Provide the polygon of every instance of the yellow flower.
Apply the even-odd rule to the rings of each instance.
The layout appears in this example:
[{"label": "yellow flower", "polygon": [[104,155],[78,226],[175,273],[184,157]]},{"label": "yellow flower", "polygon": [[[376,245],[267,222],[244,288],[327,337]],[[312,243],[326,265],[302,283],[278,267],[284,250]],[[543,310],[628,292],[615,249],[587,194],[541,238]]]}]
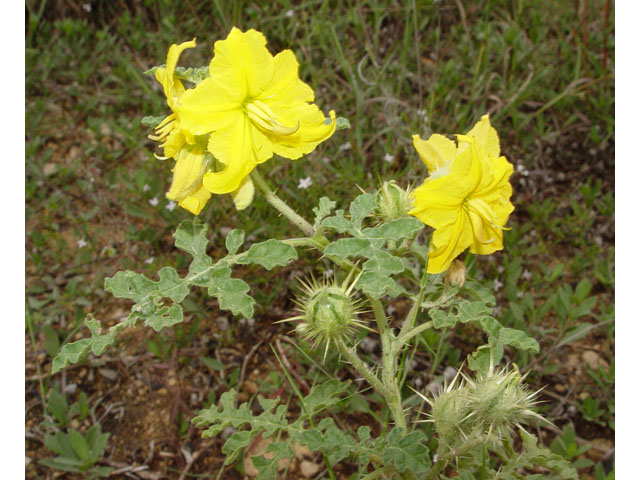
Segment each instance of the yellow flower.
[{"label": "yellow flower", "polygon": [[312,89],[298,78],[298,63],[292,50],[285,50],[273,57],[267,49],[265,36],[254,30],[243,32],[234,27],[226,39],[214,44],[214,57],[210,64],[210,77],[180,95],[174,109],[180,120],[180,128],[194,136],[210,134],[207,149],[221,165],[219,171],[211,170],[204,174],[203,183],[208,191],[217,194],[232,193],[242,188],[241,196],[253,189],[244,182],[253,169],[276,154],[291,159],[296,159],[314,150],[317,145],[331,136],[335,129],[335,114],[332,110],[328,120],[313,102],[314,96]]},{"label": "yellow flower", "polygon": [[168,199],[177,201],[179,205],[194,214],[198,215],[211,196],[210,192],[205,189],[202,184],[203,177],[207,170],[208,163],[205,158],[206,141],[201,145],[191,132],[182,128],[179,116],[175,111],[185,90],[183,84],[174,74],[179,57],[186,48],[194,48],[196,44],[194,40],[170,47],[168,52],[166,66],[155,70],[155,77],[162,86],[167,99],[167,103],[172,111],[156,128],[156,136],[150,136],[151,139],[161,142],[165,158],[173,157],[176,161],[173,171],[174,175],[170,189],[166,195]]},{"label": "yellow flower", "polygon": [[474,254],[489,254],[504,247],[502,230],[514,208],[510,201],[512,190],[509,180],[514,168],[500,152],[498,134],[490,124],[489,116],[485,115],[466,135],[457,135],[458,144],[441,135],[435,134],[425,141],[414,135],[414,146],[428,168],[430,175],[414,192],[415,206],[409,213],[435,229],[431,241],[428,266],[428,273],[440,273],[448,269],[452,261],[467,248]]},{"label": "yellow flower", "polygon": [[185,143],[193,144],[195,141],[193,135],[188,131],[182,129],[180,120],[176,112],[176,107],[179,103],[180,97],[185,93],[185,89],[182,83],[174,74],[179,57],[184,50],[195,47],[195,39],[178,45],[175,44],[170,47],[168,52],[166,66],[157,69],[154,73],[156,79],[163,87],[164,92],[167,99],[167,103],[172,112],[169,116],[165,117],[162,121],[156,128],[156,136],[150,136],[150,138],[156,141],[163,142],[160,146],[163,148],[164,156],[168,158],[175,156]]}]

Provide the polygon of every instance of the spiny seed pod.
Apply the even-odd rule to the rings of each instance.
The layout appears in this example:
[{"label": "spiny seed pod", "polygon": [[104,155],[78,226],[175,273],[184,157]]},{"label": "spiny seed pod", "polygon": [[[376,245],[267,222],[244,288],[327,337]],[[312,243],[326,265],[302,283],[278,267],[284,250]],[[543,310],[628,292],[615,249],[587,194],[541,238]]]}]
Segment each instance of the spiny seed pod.
[{"label": "spiny seed pod", "polygon": [[471,414],[469,398],[469,390],[462,379],[459,379],[461,371],[459,371],[448,386],[446,385],[442,392],[434,396],[433,398],[429,398],[416,391],[421,398],[430,405],[431,410],[426,421],[434,423],[439,441],[451,448],[453,448],[468,439],[471,430],[473,426],[470,420]]},{"label": "spiny seed pod", "polygon": [[[451,448],[455,448],[471,438],[484,437],[486,442],[495,442],[510,436],[514,427],[522,429],[522,425],[535,418],[543,421],[547,421],[532,410],[537,392],[530,392],[514,364],[514,369],[508,372],[506,368],[496,374],[491,367],[486,374],[480,374],[476,380],[472,380],[459,371],[451,383],[443,392],[431,399],[417,392],[431,407],[429,422],[434,422],[439,441]],[[460,374],[463,378],[457,381]]]},{"label": "spiny seed pod", "polygon": [[510,436],[514,427],[522,428],[521,424],[526,424],[535,418],[545,421],[545,419],[531,409],[536,403],[535,398],[538,392],[531,392],[523,382],[523,377],[515,366],[509,373],[506,368],[498,372],[494,372],[490,368],[488,373],[480,375],[475,381],[467,380],[467,385],[469,389],[469,407],[473,413],[473,420],[477,426],[483,429],[489,437],[495,436],[494,440]]},{"label": "spiny seed pod", "polygon": [[300,315],[286,320],[288,321],[299,320],[303,321],[295,328],[297,332],[304,338],[317,344],[325,345],[325,359],[330,344],[340,341],[345,342],[352,337],[358,327],[363,326],[363,321],[357,317],[362,313],[361,307],[363,303],[354,298],[353,291],[357,279],[349,285],[350,276],[339,286],[335,280],[328,283],[319,284],[313,277],[310,282],[301,281],[303,293],[296,301],[300,310]]},{"label": "spiny seed pod", "polygon": [[389,221],[409,216],[407,212],[412,208],[411,188],[405,190],[400,187],[393,181],[385,181],[377,193],[376,199],[378,214],[383,221]]}]

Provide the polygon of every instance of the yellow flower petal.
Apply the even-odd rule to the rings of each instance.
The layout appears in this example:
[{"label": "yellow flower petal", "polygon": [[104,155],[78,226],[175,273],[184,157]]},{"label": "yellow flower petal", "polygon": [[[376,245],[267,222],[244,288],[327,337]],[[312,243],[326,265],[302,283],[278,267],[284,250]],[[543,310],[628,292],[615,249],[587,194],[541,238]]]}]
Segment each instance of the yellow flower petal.
[{"label": "yellow flower petal", "polygon": [[454,153],[446,137],[433,135],[427,142],[414,137],[414,144],[432,174],[414,192],[415,206],[409,213],[435,229],[430,246],[428,273],[439,273],[446,270],[454,259],[467,248],[474,254],[489,254],[503,248],[503,229],[513,208],[510,199],[513,190],[508,180],[514,168],[504,157],[499,157],[499,142],[497,134],[490,124],[488,116],[484,116],[467,135],[458,135],[458,144]]},{"label": "yellow flower petal", "polygon": [[480,150],[489,158],[498,158],[500,154],[499,138],[496,130],[491,125],[489,115],[483,115],[481,118],[467,134],[469,136],[474,137]]},{"label": "yellow flower petal", "polygon": [[203,148],[198,145],[183,147],[176,157],[176,163],[173,169],[174,174],[171,186],[169,192],[165,195],[171,200],[180,201],[190,196],[201,187],[203,177],[207,169],[207,163],[204,158],[203,153]]},{"label": "yellow flower petal", "polygon": [[203,182],[205,186],[210,192],[218,194],[230,193],[238,189],[242,181],[255,167],[258,163],[262,163],[273,156],[273,152],[270,141],[258,130],[244,114],[237,112],[234,117],[232,123],[225,129],[212,133],[208,145],[208,149],[216,159],[224,164],[224,169],[219,172],[207,172],[204,177]]},{"label": "yellow flower petal", "polygon": [[158,82],[162,84],[169,107],[173,110],[178,98],[183,94],[185,90],[181,81],[173,76],[179,58],[182,52],[186,49],[196,47],[195,38],[192,41],[184,42],[178,45],[174,44],[169,49],[167,57],[166,67],[155,70],[155,77]]},{"label": "yellow flower petal", "polygon": [[449,228],[436,230],[432,236],[430,250],[428,254],[429,258],[427,272],[431,274],[441,273],[447,270],[451,264],[453,260],[469,246],[472,240],[472,235],[470,227],[464,215],[458,215],[455,221]]},{"label": "yellow flower petal", "polygon": [[308,85],[300,80],[298,75],[299,65],[294,53],[287,49],[277,54],[274,58],[274,73],[270,83],[258,98],[265,102],[271,99],[274,103],[278,102],[285,106],[293,102],[314,102],[314,92]]},{"label": "yellow flower petal", "polygon": [[233,202],[237,210],[242,210],[248,207],[252,202],[255,192],[254,185],[250,177],[246,177],[237,190],[232,193]]},{"label": "yellow flower petal", "polygon": [[179,202],[179,206],[187,210],[195,215],[198,215],[204,207],[211,196],[211,193],[205,188],[202,186],[197,190],[190,196]]},{"label": "yellow flower petal", "polygon": [[285,158],[294,159],[298,159],[303,155],[311,152],[316,148],[318,144],[329,138],[335,132],[335,121],[336,115],[332,109],[329,113],[329,119],[325,118],[324,114],[313,104],[308,104],[304,103],[292,107],[281,118],[286,122],[293,122],[296,117],[300,125],[298,129],[294,134],[284,136],[271,135],[267,134],[268,138],[273,142],[273,152]]},{"label": "yellow flower petal", "polygon": [[417,135],[412,136],[414,146],[423,162],[427,167],[430,174],[432,175],[438,170],[452,161],[456,154],[457,148],[455,142],[439,134],[432,134],[428,140],[423,140]]}]

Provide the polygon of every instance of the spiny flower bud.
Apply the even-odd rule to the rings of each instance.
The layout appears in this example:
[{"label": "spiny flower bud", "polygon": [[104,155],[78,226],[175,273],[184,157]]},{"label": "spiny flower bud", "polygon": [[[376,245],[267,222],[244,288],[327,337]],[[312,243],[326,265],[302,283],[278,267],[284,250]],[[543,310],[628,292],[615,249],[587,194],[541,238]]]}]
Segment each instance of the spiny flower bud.
[{"label": "spiny flower bud", "polygon": [[286,321],[302,320],[295,330],[307,340],[313,341],[319,344],[325,344],[325,359],[329,346],[332,342],[345,341],[352,337],[358,326],[362,326],[362,320],[357,318],[361,312],[361,302],[354,298],[353,292],[355,281],[349,286],[350,275],[340,286],[335,281],[319,284],[313,278],[310,283],[302,282],[303,294],[295,301],[299,306],[301,314]]},{"label": "spiny flower bud", "polygon": [[376,199],[378,212],[383,221],[389,221],[409,216],[407,212],[412,208],[411,188],[405,190],[400,187],[393,181],[385,181],[377,193]]},{"label": "spiny flower bud", "polygon": [[443,282],[449,285],[458,287],[462,287],[465,282],[466,276],[466,272],[465,268],[464,263],[457,259],[454,259],[449,268],[445,274],[443,278]]}]

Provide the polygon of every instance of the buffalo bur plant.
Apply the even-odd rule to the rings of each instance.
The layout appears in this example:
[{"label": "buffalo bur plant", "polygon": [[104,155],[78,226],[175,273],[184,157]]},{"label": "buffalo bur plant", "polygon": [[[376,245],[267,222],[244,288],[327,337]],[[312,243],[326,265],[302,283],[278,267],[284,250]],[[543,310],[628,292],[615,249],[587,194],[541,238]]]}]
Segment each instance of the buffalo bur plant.
[{"label": "buffalo bur plant", "polygon": [[[289,49],[272,56],[262,32],[233,28],[226,39],[217,41],[209,67],[184,68],[177,65],[181,52],[196,45],[194,40],[170,46],[165,64],[149,71],[162,86],[171,114],[143,119],[163,153],[157,158],[175,162],[168,198],[195,216],[182,222],[174,233],[175,246],[193,258],[184,277],[173,267],[161,268],[156,280],[131,271],[121,271],[105,281],[105,289],[118,298],[130,299],[134,304],[126,320],[106,330],[90,315],[85,322],[92,336],[65,345],[54,360],[54,372],[83,359],[89,352],[98,355],[115,342],[121,329],[142,323],[158,331],[184,321],[182,303],[193,287],[206,288],[222,309],[249,319],[257,307],[245,280],[231,276],[235,265],[256,264],[270,271],[297,259],[299,249],[311,250],[332,263],[333,274],[300,279],[297,314],[281,320],[292,323],[301,340],[317,347],[317,361],[324,361],[329,351],[334,351],[371,387],[362,392],[383,398],[380,433],[376,436],[368,425],[350,430],[334,421],[327,411],[355,391],[351,382],[332,378],[317,384],[304,397],[291,376],[287,376],[299,398],[300,415],[292,415],[282,401],[258,396],[259,414],[252,403],[237,404],[237,390],[231,389],[192,419],[205,437],[213,437],[229,427],[235,427],[222,446],[226,466],[234,463],[259,435],[272,440],[265,454],[251,457],[260,479],[276,478],[282,461],[294,457],[294,445],[300,444],[322,454],[329,478],[336,478],[333,466],[342,460],[358,465],[357,478],[433,479],[438,478],[578,478],[575,470],[562,457],[541,446],[525,426],[546,421],[535,411],[536,393],[529,390],[517,366],[504,361],[505,346],[538,353],[539,343],[523,331],[504,327],[493,316],[495,301],[490,292],[468,278],[460,254],[489,255],[503,248],[503,234],[512,210],[511,163],[501,154],[499,138],[487,115],[481,117],[469,132],[456,135],[456,141],[437,133],[426,139],[413,136],[416,153],[426,166],[428,176],[416,189],[385,179],[377,192],[361,192],[346,206],[326,196],[319,198],[311,221],[297,214],[295,207],[276,194],[268,179],[270,159],[275,155],[298,161],[350,123],[331,110],[326,116],[316,103],[313,90],[299,78],[297,57]],[[453,329],[458,323],[471,324],[483,332],[486,339],[437,395],[403,389],[408,352],[426,331]],[[279,239],[269,238],[245,248],[245,232],[235,229],[226,234],[226,256],[212,259],[207,253],[209,227],[197,217],[217,195],[230,194],[238,211],[250,208],[256,191],[299,231],[300,237]],[[363,328],[380,338],[381,360],[372,366],[355,347]],[[399,298],[408,300],[411,306],[401,324],[391,324],[384,304]],[[426,411],[415,411],[416,400],[422,400]]]}]

